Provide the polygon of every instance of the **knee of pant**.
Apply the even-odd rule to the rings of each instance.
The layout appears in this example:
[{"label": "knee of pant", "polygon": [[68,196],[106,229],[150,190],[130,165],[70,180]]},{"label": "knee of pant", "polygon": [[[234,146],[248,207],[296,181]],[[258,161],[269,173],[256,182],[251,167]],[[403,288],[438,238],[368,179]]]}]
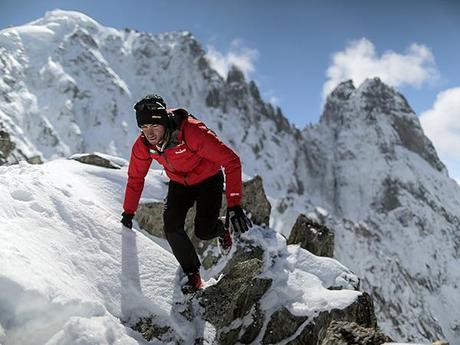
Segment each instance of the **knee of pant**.
[{"label": "knee of pant", "polygon": [[165,211],[163,214],[164,232],[167,233],[179,232],[184,231],[184,225],[185,221],[180,219],[180,217],[176,217],[169,212]]},{"label": "knee of pant", "polygon": [[215,238],[216,236],[216,234],[212,232],[207,232],[199,231],[195,230],[195,234],[199,239],[204,240],[210,240]]},{"label": "knee of pant", "polygon": [[216,228],[217,223],[217,219],[211,220],[206,220],[202,219],[200,220],[195,220],[195,235],[199,238],[203,240],[210,240],[216,237],[217,237]]}]

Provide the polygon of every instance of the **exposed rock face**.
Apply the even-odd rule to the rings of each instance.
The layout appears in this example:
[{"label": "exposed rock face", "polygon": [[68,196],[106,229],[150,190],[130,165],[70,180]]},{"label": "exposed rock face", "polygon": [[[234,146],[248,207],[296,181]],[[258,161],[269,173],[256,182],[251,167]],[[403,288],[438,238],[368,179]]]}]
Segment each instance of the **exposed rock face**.
[{"label": "exposed rock face", "polygon": [[1,129],[2,125],[0,121],[0,165],[17,163],[21,160],[24,160],[31,164],[42,164],[43,162],[39,155],[34,155],[28,156],[24,154],[21,150],[17,148],[15,143],[12,139],[10,135],[7,131]]},{"label": "exposed rock face", "polygon": [[[289,344],[320,344],[331,322],[336,321],[344,321],[345,328],[349,321],[368,328],[369,334],[376,331],[376,321],[370,296],[365,293],[346,309],[320,313],[314,318],[296,316],[290,313],[287,308],[282,308],[266,316],[260,304],[261,298],[271,285],[271,280],[257,277],[261,273],[264,256],[264,250],[253,243],[240,239],[233,255],[222,270],[223,278],[216,284],[198,293],[197,297],[202,309],[201,314],[197,315],[190,312],[194,307],[190,304],[184,314],[191,322],[194,317],[201,316],[215,327],[218,344],[253,343],[257,338],[264,344],[272,344],[291,338]],[[333,234],[324,226],[317,223],[303,215],[300,215],[289,243],[295,243],[299,241],[317,255],[332,256],[334,240]],[[244,195],[249,197],[244,204],[248,210],[256,210],[252,214],[261,223],[268,217],[269,204],[263,192],[261,177],[257,178],[244,184]],[[161,228],[163,203],[151,203],[140,205],[137,214],[137,219],[141,227],[158,236],[163,237]],[[193,219],[194,213],[190,212],[187,218],[186,226],[202,259],[204,268],[211,268],[221,257],[215,255],[214,244],[199,240],[193,236]],[[157,325],[150,319],[140,320],[136,327],[149,337],[164,339],[170,337],[170,330]],[[338,286],[331,286],[330,289],[342,289]],[[259,207],[266,202],[268,206]],[[330,330],[328,334],[335,334]]]},{"label": "exposed rock face", "polygon": [[243,183],[243,200],[242,207],[250,213],[251,220],[255,224],[263,226],[268,226],[270,217],[271,207],[264,190],[262,178],[261,176],[256,176],[250,180]]},{"label": "exposed rock face", "polygon": [[170,327],[166,325],[160,326],[154,316],[149,317],[145,317],[140,319],[133,325],[126,324],[133,329],[141,334],[145,339],[149,341],[154,340],[159,340],[163,342],[171,342],[175,340],[176,336],[174,330]]},{"label": "exposed rock face", "polygon": [[82,163],[87,164],[113,169],[120,169],[119,165],[115,164],[109,160],[102,157],[96,154],[87,154],[83,155],[79,155],[71,158]]},{"label": "exposed rock face", "polygon": [[380,345],[386,342],[394,341],[379,330],[375,328],[370,328],[361,326],[354,322],[332,321],[327,329],[326,334],[320,345],[353,345],[357,344],[364,345]]},{"label": "exposed rock face", "polygon": [[271,331],[266,333],[263,339],[263,344],[273,344],[289,338],[301,329],[300,334],[287,343],[292,344],[314,345],[320,344],[324,337],[325,330],[327,329],[332,321],[342,321],[353,322],[364,327],[375,329],[377,325],[374,313],[372,298],[365,293],[354,303],[343,310],[333,310],[330,312],[321,312],[318,316],[311,320],[304,317],[297,317],[291,314],[285,309],[280,309],[277,313],[273,314],[268,327]]},{"label": "exposed rock face", "polygon": [[[165,238],[163,228],[163,214],[164,202],[150,202],[148,203],[140,203],[136,213],[135,218],[138,222],[140,227],[144,230],[153,235],[161,238]],[[191,223],[190,215],[188,215],[186,221],[186,228],[188,228]]]},{"label": "exposed rock face", "polygon": [[[262,266],[262,261],[255,259],[251,259],[234,265],[227,275],[222,278],[219,283],[204,290],[199,296],[200,301],[204,309],[204,319],[210,322],[217,330],[217,334],[216,338],[220,344],[235,344],[238,342],[249,343],[253,341],[260,331],[262,326],[261,321],[254,317],[261,314],[259,302],[260,299],[271,285],[271,281],[267,279],[256,278],[257,274],[261,272]],[[254,321],[249,324],[241,322],[245,318]],[[234,324],[239,319],[241,321]],[[226,333],[225,329],[230,329]]]},{"label": "exposed rock face", "polygon": [[[365,293],[359,295],[355,301],[343,309],[335,309],[315,313],[311,317],[293,315],[284,305],[269,312],[262,304],[262,300],[273,284],[272,279],[266,277],[263,273],[268,262],[274,265],[277,259],[253,242],[240,238],[235,252],[222,271],[223,277],[216,283],[199,292],[187,302],[180,314],[194,326],[209,322],[215,330],[215,339],[211,341],[216,344],[274,344],[285,340],[287,344],[326,345],[335,344],[332,340],[355,339],[353,345],[381,344],[380,339],[386,341],[390,340],[378,331],[371,297]],[[153,316],[140,320],[132,327],[142,333],[147,340],[155,339],[187,344],[190,340],[180,339],[173,329],[164,325]],[[194,343],[204,343],[204,339],[198,337]],[[375,343],[369,341],[374,339]]]},{"label": "exposed rock face", "polygon": [[288,244],[300,244],[301,247],[316,255],[323,256],[333,257],[334,253],[334,233],[325,226],[317,223],[301,213],[297,219],[290,234],[288,241]]},{"label": "exposed rock face", "polygon": [[15,144],[11,141],[9,133],[5,131],[1,130],[0,131],[0,165],[5,163],[10,154],[14,149],[15,148]]}]

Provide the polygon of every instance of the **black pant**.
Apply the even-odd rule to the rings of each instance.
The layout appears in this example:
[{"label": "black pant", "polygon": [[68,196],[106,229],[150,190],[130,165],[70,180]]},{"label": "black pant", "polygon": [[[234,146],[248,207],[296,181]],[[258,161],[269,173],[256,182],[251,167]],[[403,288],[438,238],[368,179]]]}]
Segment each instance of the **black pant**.
[{"label": "black pant", "polygon": [[209,240],[214,238],[223,234],[224,230],[224,226],[222,222],[219,218],[219,213],[222,203],[223,183],[224,179],[222,171],[195,185],[187,186],[170,180],[168,192],[164,206],[163,218],[165,235],[172,249],[173,253],[186,274],[198,271],[201,264],[194,247],[190,239],[184,229],[185,220],[188,210],[192,207],[194,202],[196,202],[196,214],[194,222],[195,228],[195,235],[199,238],[205,240]]}]

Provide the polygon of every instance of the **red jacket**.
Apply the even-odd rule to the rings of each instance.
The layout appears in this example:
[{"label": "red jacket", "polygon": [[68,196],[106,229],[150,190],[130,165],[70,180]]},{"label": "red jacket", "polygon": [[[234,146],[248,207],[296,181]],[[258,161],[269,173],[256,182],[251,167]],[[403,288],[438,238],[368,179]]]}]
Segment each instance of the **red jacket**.
[{"label": "red jacket", "polygon": [[194,185],[215,174],[223,167],[225,171],[226,181],[226,193],[227,203],[229,207],[241,204],[242,194],[242,176],[240,159],[236,153],[222,142],[219,138],[200,121],[189,116],[185,110],[181,109],[172,110],[176,116],[178,114],[184,118],[178,124],[178,130],[173,132],[173,145],[162,152],[157,151],[155,147],[150,145],[142,133],[137,138],[133,146],[128,171],[128,179],[123,207],[125,212],[134,214],[136,212],[143,188],[145,179],[153,159],[159,162],[164,168],[168,177],[172,180],[185,185]]}]

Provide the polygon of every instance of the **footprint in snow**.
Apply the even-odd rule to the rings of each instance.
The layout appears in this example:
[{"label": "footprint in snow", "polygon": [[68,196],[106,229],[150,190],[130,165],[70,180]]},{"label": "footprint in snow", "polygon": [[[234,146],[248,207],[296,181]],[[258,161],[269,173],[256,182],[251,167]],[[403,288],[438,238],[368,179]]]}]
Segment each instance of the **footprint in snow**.
[{"label": "footprint in snow", "polygon": [[28,191],[24,190],[15,190],[10,193],[11,195],[15,200],[27,202],[34,200],[34,197],[32,193]]},{"label": "footprint in snow", "polygon": [[83,204],[87,206],[91,206],[95,204],[93,201],[84,199],[79,199],[79,201]]},{"label": "footprint in snow", "polygon": [[33,202],[30,206],[31,209],[39,213],[45,213],[50,214],[49,210],[45,208],[38,203],[37,202]]}]

